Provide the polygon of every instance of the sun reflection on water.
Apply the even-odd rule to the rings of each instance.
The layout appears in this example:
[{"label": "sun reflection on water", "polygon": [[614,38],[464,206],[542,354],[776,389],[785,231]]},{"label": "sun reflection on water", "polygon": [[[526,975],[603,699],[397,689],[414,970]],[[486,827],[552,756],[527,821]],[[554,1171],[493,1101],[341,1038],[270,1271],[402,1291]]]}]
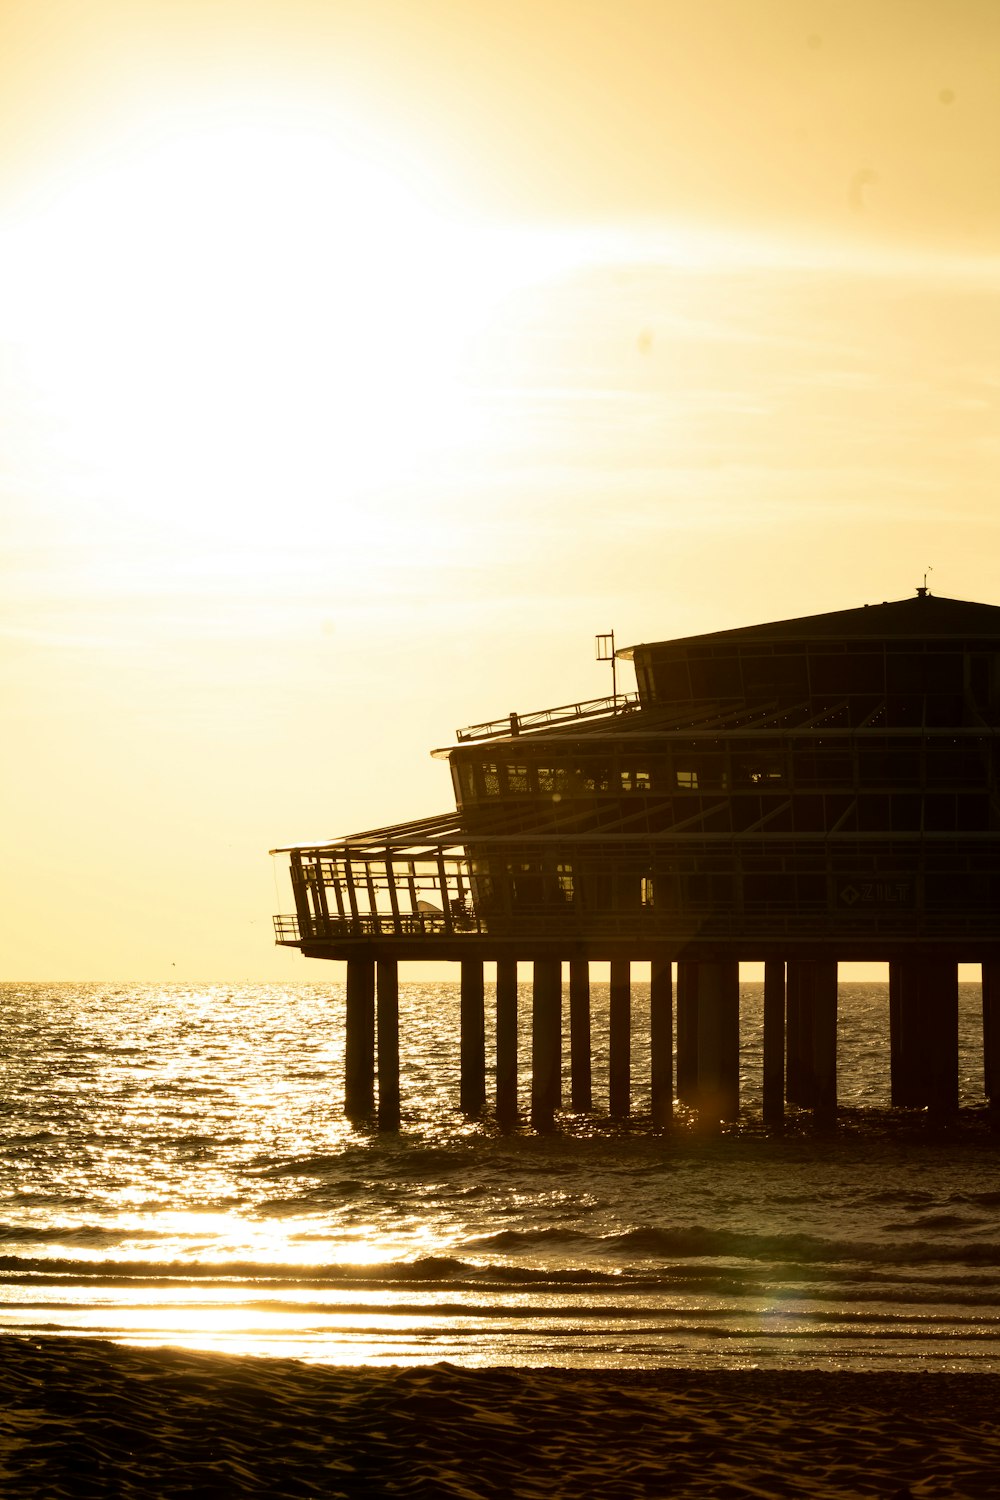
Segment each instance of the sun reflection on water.
[{"label": "sun reflection on water", "polygon": [[[403,988],[405,1127],[397,1138],[349,1126],[336,1092],[343,1074],[342,991],[337,985],[188,987],[60,986],[5,990],[0,1016],[2,1242],[0,1326],[339,1362],[560,1363],[599,1366],[727,1363],[917,1362],[942,1352],[978,1368],[1000,1334],[995,1256],[995,1176],[990,1153],[877,1142],[855,1126],[837,1146],[790,1133],[779,1144],[741,1127],[722,1143],[697,1142],[681,1118],[673,1137],[568,1115],[552,1137],[500,1133],[458,1115],[457,988],[412,985]],[[873,1036],[886,1009],[884,993],[854,1000],[843,996],[844,1034]],[[633,1085],[638,1116],[648,1107],[647,1017],[637,988]],[[595,1091],[607,1087],[606,986],[595,985]],[[844,1091],[879,1089],[861,1046],[844,1062]],[[743,1002],[748,1058],[759,1032],[760,995],[751,987]],[[962,1012],[982,1032],[978,991]],[[963,1063],[963,1090],[982,1089],[981,1077]],[[759,1085],[759,1067],[749,1069],[747,1099]]]}]

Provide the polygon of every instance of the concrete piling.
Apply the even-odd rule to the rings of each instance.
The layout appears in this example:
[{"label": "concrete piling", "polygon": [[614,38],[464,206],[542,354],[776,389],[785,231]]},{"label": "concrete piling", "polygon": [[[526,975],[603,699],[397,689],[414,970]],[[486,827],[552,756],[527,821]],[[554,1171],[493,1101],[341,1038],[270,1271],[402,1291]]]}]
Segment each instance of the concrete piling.
[{"label": "concrete piling", "polygon": [[465,1115],[471,1118],[479,1117],[485,1108],[485,1036],[483,963],[480,959],[461,959],[460,972],[460,1107]]},{"label": "concrete piling", "polygon": [[345,1021],[345,1116],[354,1123],[361,1123],[371,1119],[374,1113],[375,1003],[375,962],[367,957],[347,961]]},{"label": "concrete piling", "polygon": [[498,1121],[502,1128],[509,1129],[515,1125],[518,1117],[518,1014],[517,965],[516,959],[502,958],[496,963],[496,1108]]},{"label": "concrete piling", "polygon": [[627,960],[613,960],[610,965],[609,1030],[610,1071],[609,1084],[609,1109],[612,1118],[621,1119],[629,1117],[631,1105],[631,966]]},{"label": "concrete piling", "polygon": [[561,1106],[562,967],[559,960],[546,958],[534,961],[532,1021],[532,1091],[531,1122],[536,1130],[549,1130],[553,1127],[555,1113]]}]

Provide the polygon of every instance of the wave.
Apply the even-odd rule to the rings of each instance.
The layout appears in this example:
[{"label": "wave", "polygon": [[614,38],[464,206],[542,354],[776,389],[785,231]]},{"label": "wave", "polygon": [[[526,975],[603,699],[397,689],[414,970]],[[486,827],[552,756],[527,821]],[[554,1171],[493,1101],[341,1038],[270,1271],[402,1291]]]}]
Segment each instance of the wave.
[{"label": "wave", "polygon": [[238,1289],[242,1300],[272,1291],[320,1294],[325,1290],[364,1295],[419,1288],[422,1296],[519,1293],[546,1306],[555,1294],[582,1295],[611,1312],[638,1299],[676,1301],[693,1297],[736,1302],[764,1302],[774,1309],[833,1302],[841,1306],[862,1305],[963,1306],[995,1310],[1000,1300],[997,1276],[942,1269],[932,1277],[914,1277],[903,1270],[788,1268],[763,1274],[760,1266],[720,1267],[688,1262],[666,1268],[601,1270],[568,1265],[547,1268],[479,1264],[454,1257],[429,1257],[414,1261],[377,1264],[269,1265],[243,1261],[203,1262],[53,1259],[27,1256],[0,1256],[0,1287],[155,1288]]},{"label": "wave", "polygon": [[152,1229],[130,1228],[125,1232],[121,1227],[111,1228],[106,1226],[82,1224],[67,1226],[32,1226],[0,1224],[0,1242],[29,1243],[33,1242],[85,1246],[100,1246],[114,1243],[120,1244],[123,1239],[162,1239],[162,1231]]},{"label": "wave", "polygon": [[801,1233],[781,1234],[759,1234],[697,1226],[673,1229],[642,1227],[590,1240],[578,1231],[553,1228],[523,1231],[511,1229],[469,1240],[467,1244],[478,1251],[526,1252],[537,1246],[561,1244],[568,1248],[588,1241],[591,1250],[606,1257],[670,1260],[692,1258],[731,1259],[815,1267],[847,1262],[881,1265],[913,1265],[947,1263],[1000,1267],[1000,1242],[928,1242],[923,1240],[883,1242],[820,1238]]},{"label": "wave", "polygon": [[574,1268],[543,1269],[506,1266],[485,1266],[447,1256],[432,1256],[406,1261],[359,1265],[352,1263],[309,1266],[238,1261],[219,1262],[114,1260],[90,1261],[23,1256],[0,1255],[0,1283],[51,1283],[72,1279],[94,1283],[141,1282],[200,1285],[216,1282],[240,1282],[252,1285],[331,1287],[361,1285],[384,1288],[404,1283],[476,1288],[485,1284],[535,1287],[539,1285],[604,1285],[617,1288],[621,1282],[618,1273]]},{"label": "wave", "polygon": [[981,1216],[972,1217],[964,1215],[942,1212],[932,1212],[916,1216],[910,1220],[887,1223],[884,1227],[885,1233],[910,1233],[915,1230],[932,1229],[963,1229],[978,1228],[984,1221]]},{"label": "wave", "polygon": [[[526,1150],[519,1152],[504,1139],[478,1136],[471,1140],[465,1137],[438,1145],[414,1144],[402,1138],[392,1141],[382,1136],[360,1145],[350,1145],[339,1151],[271,1161],[259,1160],[248,1166],[248,1175],[266,1180],[300,1177],[332,1178],[346,1172],[363,1176],[367,1182],[384,1178],[394,1183],[411,1180],[423,1184],[437,1176],[448,1176],[475,1168],[476,1172],[509,1171],[511,1167],[534,1167],[538,1154],[534,1142],[525,1137]],[[559,1170],[559,1163],[546,1159],[542,1164],[547,1174]],[[581,1164],[578,1157],[566,1164],[566,1171],[578,1174]]]},{"label": "wave", "polygon": [[[280,1314],[284,1319],[299,1317],[313,1325],[324,1318],[334,1319],[342,1332],[348,1331],[350,1317],[363,1320],[359,1327],[370,1325],[371,1317],[412,1318],[422,1324],[461,1320],[462,1324],[499,1322],[539,1328],[553,1323],[591,1325],[594,1331],[660,1330],[687,1337],[721,1339],[752,1335],[784,1339],[857,1337],[877,1323],[881,1340],[932,1340],[944,1333],[950,1338],[996,1344],[996,1319],[984,1320],[980,1312],[934,1314],[917,1311],[788,1308],[759,1310],[746,1306],[678,1308],[669,1304],[609,1306],[603,1303],[577,1301],[527,1305],[496,1300],[411,1302],[293,1300],[262,1297],[239,1300],[242,1316]],[[169,1306],[174,1313],[183,1308],[202,1314],[207,1308],[232,1306],[223,1296],[213,1303],[201,1297],[188,1303],[174,1298]],[[37,1317],[65,1311],[65,1302],[33,1300],[30,1311]],[[25,1303],[0,1299],[0,1328],[4,1313],[25,1314]],[[133,1310],[157,1310],[161,1305],[154,1299],[129,1298]],[[61,1325],[32,1323],[35,1328]]]},{"label": "wave", "polygon": [[[849,1280],[878,1271],[892,1275],[912,1275],[917,1268],[1000,1269],[1000,1239],[967,1237],[962,1231],[982,1228],[985,1221],[956,1213],[934,1212],[883,1226],[883,1237],[824,1236],[800,1232],[748,1231],[700,1224],[672,1227],[642,1225],[611,1234],[591,1233],[577,1221],[526,1228],[509,1227],[463,1239],[448,1254],[369,1264],[273,1264],[250,1261],[197,1261],[177,1256],[166,1262],[145,1254],[134,1260],[126,1247],[169,1240],[174,1252],[178,1235],[153,1228],[91,1223],[44,1225],[0,1223],[0,1246],[9,1245],[13,1254],[0,1257],[0,1270],[9,1271],[32,1262],[31,1247],[49,1250],[37,1267],[51,1274],[59,1268],[74,1272],[73,1249],[97,1252],[97,1257],[78,1262],[81,1274],[100,1275],[113,1268],[118,1274],[143,1274],[120,1269],[148,1264],[156,1267],[151,1273],[213,1278],[217,1276],[373,1279],[516,1278],[526,1282],[557,1277],[659,1277],[680,1265],[690,1277],[692,1262],[704,1265],[711,1276],[733,1275],[742,1271],[769,1279]],[[363,1184],[347,1178],[337,1186],[342,1197],[363,1196]],[[327,1240],[325,1231],[295,1234],[296,1242]]]}]

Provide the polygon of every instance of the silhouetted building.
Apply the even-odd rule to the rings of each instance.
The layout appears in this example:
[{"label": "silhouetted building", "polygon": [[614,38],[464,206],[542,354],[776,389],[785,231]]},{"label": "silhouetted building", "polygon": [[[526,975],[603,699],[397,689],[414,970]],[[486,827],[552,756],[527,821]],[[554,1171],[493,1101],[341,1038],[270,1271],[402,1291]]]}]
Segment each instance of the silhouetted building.
[{"label": "silhouetted building", "polygon": [[[569,960],[579,995],[590,959],[612,959],[612,1047],[617,990],[620,1035],[617,1099],[613,1059],[611,1108],[628,1112],[620,1051],[627,1034],[628,962],[653,962],[653,1004],[672,1012],[672,963],[677,962],[678,1082],[681,1095],[727,1117],[737,1108],[738,960],[764,960],[771,987],[768,1114],[778,1114],[774,1078],[780,966],[782,1055],[787,1051],[787,1097],[830,1114],[835,1106],[836,961],[877,960],[890,962],[894,1102],[950,1109],[957,1103],[957,963],[983,963],[987,1094],[1000,1102],[999,1021],[993,1026],[1000,946],[1000,607],[934,597],[924,589],[902,601],[628,648],[617,655],[634,662],[639,693],[473,726],[448,752],[457,806],[452,813],[289,851],[296,915],[276,918],[277,938],[310,956],[340,958],[358,962],[438,957],[464,960],[463,981],[481,993],[483,959],[542,965],[536,1024],[559,1005],[551,966]],[[654,1068],[654,1115],[669,1115],[661,1057],[659,1102]],[[541,1121],[558,1102],[558,1079],[535,1111]]]}]

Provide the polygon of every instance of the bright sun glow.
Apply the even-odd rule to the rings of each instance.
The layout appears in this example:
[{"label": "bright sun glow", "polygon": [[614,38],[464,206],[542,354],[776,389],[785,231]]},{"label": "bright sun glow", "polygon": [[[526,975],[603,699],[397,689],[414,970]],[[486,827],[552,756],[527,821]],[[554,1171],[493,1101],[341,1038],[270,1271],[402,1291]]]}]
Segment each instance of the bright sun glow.
[{"label": "bright sun glow", "polygon": [[201,538],[225,537],[237,520],[243,540],[258,533],[281,541],[282,508],[290,495],[321,536],[350,524],[345,508],[370,486],[386,486],[437,452],[481,440],[485,409],[464,369],[471,342],[513,290],[566,268],[581,252],[553,235],[504,233],[466,224],[441,208],[393,153],[331,123],[227,119],[163,128],[117,155],[81,164],[5,231],[8,284],[4,321],[18,349],[46,463],[60,460],[78,495],[133,520]]}]

